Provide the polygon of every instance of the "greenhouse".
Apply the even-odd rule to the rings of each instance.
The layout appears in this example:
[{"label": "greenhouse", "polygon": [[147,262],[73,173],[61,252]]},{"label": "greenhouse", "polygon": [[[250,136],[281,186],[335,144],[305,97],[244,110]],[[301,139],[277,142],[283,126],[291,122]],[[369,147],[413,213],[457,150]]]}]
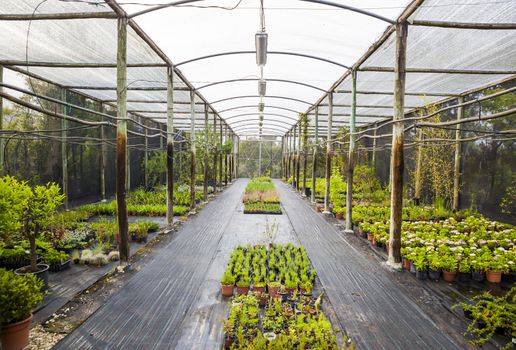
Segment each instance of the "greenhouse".
[{"label": "greenhouse", "polygon": [[0,4],[0,283],[0,349],[511,349],[516,347],[516,25],[516,0],[2,0]]}]

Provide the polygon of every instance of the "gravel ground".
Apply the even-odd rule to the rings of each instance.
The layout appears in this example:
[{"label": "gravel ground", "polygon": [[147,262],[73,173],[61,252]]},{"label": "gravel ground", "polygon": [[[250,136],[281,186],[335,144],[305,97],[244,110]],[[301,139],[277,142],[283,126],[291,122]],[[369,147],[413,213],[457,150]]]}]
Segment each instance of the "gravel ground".
[{"label": "gravel ground", "polygon": [[47,331],[40,325],[36,325],[31,329],[30,334],[29,345],[23,349],[26,350],[46,350],[50,349],[61,339],[66,335]]}]

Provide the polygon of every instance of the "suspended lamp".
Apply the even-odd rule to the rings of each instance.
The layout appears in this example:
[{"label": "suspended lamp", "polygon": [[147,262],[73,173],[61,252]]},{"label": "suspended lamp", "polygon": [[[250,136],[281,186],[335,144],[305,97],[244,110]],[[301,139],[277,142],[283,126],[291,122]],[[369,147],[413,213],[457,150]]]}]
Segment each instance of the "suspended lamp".
[{"label": "suspended lamp", "polygon": [[263,112],[264,110],[264,103],[262,102],[261,101],[258,105],[258,110],[259,112]]},{"label": "suspended lamp", "polygon": [[259,113],[259,120],[262,121],[263,121],[264,117],[263,113]]},{"label": "suspended lamp", "polygon": [[262,79],[261,78],[258,82],[258,92],[260,97],[264,97],[266,93],[266,80]]},{"label": "suspended lamp", "polygon": [[256,62],[258,66],[265,66],[267,61],[267,40],[268,34],[264,31],[260,31],[255,34],[256,59]]}]

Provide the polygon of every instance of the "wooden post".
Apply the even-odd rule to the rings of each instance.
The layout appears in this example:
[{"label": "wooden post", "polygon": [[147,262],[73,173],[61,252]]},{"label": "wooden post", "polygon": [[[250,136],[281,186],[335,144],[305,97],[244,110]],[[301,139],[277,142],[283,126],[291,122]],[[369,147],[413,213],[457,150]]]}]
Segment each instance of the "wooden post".
[{"label": "wooden post", "polygon": [[316,180],[316,166],[317,162],[318,134],[318,106],[316,106],[315,109],[315,137],[313,151],[312,166],[312,170],[311,177],[312,175],[311,184],[312,185],[311,192],[311,202],[314,203],[316,202],[315,196]]},{"label": "wooden post", "polygon": [[196,146],[195,123],[195,94],[193,90],[190,92],[191,104],[191,111],[190,134],[191,157],[190,172],[190,209],[195,209],[196,203],[195,193],[196,177]]},{"label": "wooden post", "polygon": [[346,207],[346,215],[345,232],[349,233],[353,233],[352,224],[352,198],[354,167],[355,159],[356,137],[355,133],[356,131],[356,84],[357,74],[356,70],[352,70],[351,73],[352,84],[351,103],[351,113],[349,123],[350,138],[347,175]]},{"label": "wooden post", "polygon": [[[4,140],[3,135],[0,135],[0,176],[2,176],[4,172],[4,156],[5,152],[4,147],[5,143]],[[0,97],[0,130],[3,130],[3,99],[4,98]],[[3,66],[0,65],[0,83],[3,83]],[[3,87],[0,86],[0,92],[3,92]]]},{"label": "wooden post", "polygon": [[328,115],[327,140],[326,154],[325,175],[325,180],[326,184],[325,188],[324,207],[324,211],[323,213],[328,215],[331,214],[330,207],[330,180],[331,176],[332,140],[332,129],[333,107],[333,92],[328,92],[328,106],[329,110]]},{"label": "wooden post", "polygon": [[208,177],[209,167],[208,162],[209,164],[209,158],[208,154],[209,150],[208,143],[209,138],[208,131],[209,133],[208,116],[208,106],[205,102],[204,106],[205,108],[205,118],[204,122],[205,130],[205,138],[204,159],[203,188],[203,200],[207,202],[208,190]]},{"label": "wooden post", "polygon": [[229,156],[229,164],[230,168],[229,173],[229,182],[231,183],[233,182],[234,174],[234,164],[235,146],[235,138],[233,133],[231,133],[231,141],[232,147],[231,152]]},{"label": "wooden post", "polygon": [[166,137],[166,165],[167,169],[166,174],[167,196],[167,201],[166,199],[167,207],[166,216],[167,226],[171,227],[173,223],[174,189],[174,128],[173,124],[174,120],[174,113],[173,109],[174,105],[173,94],[173,68],[169,67],[167,70],[167,114]]},{"label": "wooden post", "polygon": [[117,154],[116,169],[116,190],[119,242],[120,264],[127,264],[130,256],[128,237],[128,221],[126,201],[127,141],[127,45],[127,17],[120,17],[118,20],[118,36],[117,59],[117,142],[116,152]]},{"label": "wooden post", "polygon": [[238,178],[239,176],[239,150],[240,140],[238,136],[236,136],[236,152],[235,159],[236,157],[235,172],[235,178]]},{"label": "wooden post", "polygon": [[[228,182],[228,154],[223,151],[224,157],[224,185],[227,186]],[[224,142],[227,142],[228,138],[228,128],[227,124],[225,124],[224,131]]]},{"label": "wooden post", "polygon": [[126,193],[128,193],[130,191],[131,187],[131,164],[130,159],[131,161],[130,142],[130,137],[128,133],[127,136],[127,145],[126,150],[127,154],[126,161],[127,161],[126,168]]},{"label": "wooden post", "polygon": [[[461,137],[460,124],[456,124],[455,138],[456,142],[455,143],[454,166],[454,171],[453,194],[452,209],[455,211],[459,210],[460,198],[460,178],[461,156],[461,143],[460,141]],[[464,108],[463,106],[459,106],[457,110],[457,119],[458,121],[463,118]],[[463,96],[459,96],[458,100],[458,104],[463,104],[464,100]]]},{"label": "wooden post", "polygon": [[298,186],[297,181],[298,180],[297,173],[298,175],[297,166],[297,136],[298,138],[297,131],[297,122],[294,126],[293,133],[293,150],[292,155],[293,169],[293,180],[292,184],[295,190]]},{"label": "wooden post", "polygon": [[414,179],[414,200],[415,204],[419,205],[421,197],[422,189],[422,141],[423,137],[422,128],[417,128],[417,139],[418,143],[416,149],[416,159]]},{"label": "wooden post", "polygon": [[219,181],[220,187],[222,190],[223,182],[223,171],[222,162],[223,154],[222,150],[223,142],[223,128],[222,124],[223,122],[221,118],[219,128],[220,135],[219,154]]},{"label": "wooden post", "polygon": [[290,158],[290,142],[291,144],[290,137],[290,130],[286,135],[287,139],[286,140],[286,181],[288,182],[291,173]]},{"label": "wooden post", "polygon": [[[99,164],[100,169],[99,173],[100,181],[100,197],[102,202],[106,202],[106,187],[105,174],[107,166],[107,147],[105,129],[105,125],[101,125],[100,130],[100,137],[102,141],[101,148],[99,153],[100,157]],[[99,110],[102,114],[103,110],[103,104],[99,102]],[[104,121],[105,119],[103,116],[101,120]]]},{"label": "wooden post", "polygon": [[283,135],[281,138],[281,178],[284,178],[285,176],[285,156],[284,152],[285,148],[284,146],[285,139]]},{"label": "wooden post", "polygon": [[[62,172],[62,191],[65,196],[64,201],[64,208],[67,210],[69,206],[68,203],[69,203],[68,176],[68,163],[67,140],[67,119],[61,119],[61,139],[62,137],[61,144]],[[61,100],[67,103],[67,91],[61,87]],[[68,111],[66,105],[61,106],[64,115],[68,115]]]},{"label": "wooden post", "polygon": [[378,123],[375,122],[373,125],[374,129],[373,130],[373,141],[372,160],[372,167],[376,172],[376,150],[377,140],[376,135],[377,137],[377,131]]},{"label": "wooden post", "polygon": [[[218,151],[216,145],[214,148],[214,154],[213,173],[213,182],[214,192],[217,192],[217,161]],[[215,136],[217,129],[217,117],[215,113],[214,112],[213,121],[213,132]]]},{"label": "wooden post", "polygon": [[396,23],[396,55],[394,71],[394,112],[393,119],[395,122],[393,125],[390,172],[391,174],[390,228],[388,265],[397,269],[401,269],[401,232],[402,216],[403,194],[403,180],[404,158],[403,154],[404,138],[404,102],[406,62],[406,55],[407,35],[408,27],[407,22]]}]

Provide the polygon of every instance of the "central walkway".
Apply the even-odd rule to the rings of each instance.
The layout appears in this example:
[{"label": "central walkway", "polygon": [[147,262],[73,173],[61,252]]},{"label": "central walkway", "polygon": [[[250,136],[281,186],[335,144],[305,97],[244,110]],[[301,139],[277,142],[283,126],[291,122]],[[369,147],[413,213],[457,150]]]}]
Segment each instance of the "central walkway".
[{"label": "central walkway", "polygon": [[352,337],[359,349],[460,349],[414,303],[410,301],[377,263],[366,259],[342,238],[340,233],[315,212],[283,183],[276,181],[284,211],[284,215],[244,215],[241,200],[247,180],[241,178],[182,226],[168,245],[156,252],[154,259],[135,274],[127,283],[81,326],[56,345],[60,349],[220,349],[222,342],[222,321],[227,315],[227,300],[221,299],[219,281],[231,252],[236,245],[263,243],[266,223],[279,225],[278,243],[292,242],[305,245],[343,329]]}]

